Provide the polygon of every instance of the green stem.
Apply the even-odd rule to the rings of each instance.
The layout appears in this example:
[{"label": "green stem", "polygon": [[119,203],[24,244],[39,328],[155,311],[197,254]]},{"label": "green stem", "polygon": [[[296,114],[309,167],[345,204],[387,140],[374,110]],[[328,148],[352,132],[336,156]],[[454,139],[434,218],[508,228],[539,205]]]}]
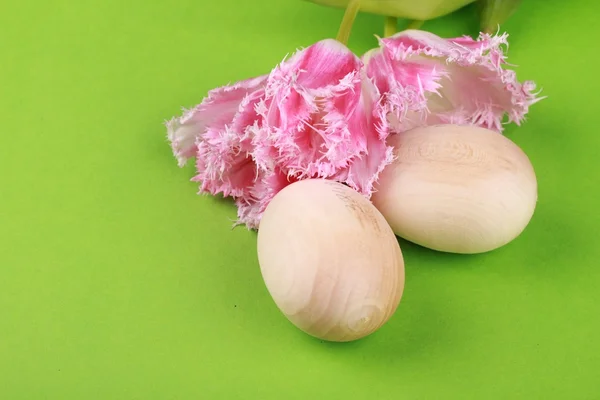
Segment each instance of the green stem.
[{"label": "green stem", "polygon": [[398,32],[397,31],[397,27],[398,19],[395,17],[386,17],[384,25],[384,37],[388,37],[393,35]]},{"label": "green stem", "polygon": [[412,22],[411,20],[406,28],[407,30],[409,29],[413,29],[417,30],[418,29],[423,25],[425,21],[419,20],[413,20]]},{"label": "green stem", "polygon": [[350,34],[353,25],[360,8],[360,0],[350,0],[347,7],[337,35],[337,40],[343,44],[347,44]]}]

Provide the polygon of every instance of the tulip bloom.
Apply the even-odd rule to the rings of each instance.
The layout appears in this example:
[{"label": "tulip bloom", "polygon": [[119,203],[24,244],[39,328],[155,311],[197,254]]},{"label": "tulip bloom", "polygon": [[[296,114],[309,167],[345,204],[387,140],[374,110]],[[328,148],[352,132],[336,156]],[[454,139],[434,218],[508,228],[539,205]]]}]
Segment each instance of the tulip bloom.
[{"label": "tulip bloom", "polygon": [[392,160],[392,149],[385,144],[389,131],[386,118],[387,114],[377,88],[366,78],[361,60],[342,44],[334,40],[323,40],[297,53],[279,65],[267,76],[240,82],[235,85],[213,90],[200,105],[167,123],[168,135],[180,165],[184,165],[187,159],[195,155],[198,173],[194,180],[201,183],[200,192],[234,197],[238,208],[238,222],[256,229],[266,207],[275,194],[293,181],[308,178],[325,178],[345,183],[369,197],[379,174]]},{"label": "tulip bloom", "polygon": [[[364,194],[370,194],[372,187],[372,175],[376,174],[380,163],[387,157],[384,142],[388,134],[384,110],[379,104],[380,96],[375,86],[364,77],[363,65],[359,58],[338,41],[324,40],[298,53],[288,61],[273,70],[268,80],[266,98],[257,108],[263,119],[255,133],[255,158],[261,169],[268,170],[276,165],[289,174],[300,179],[313,177],[330,178],[345,182]],[[366,155],[371,159],[369,168],[364,166]]]},{"label": "tulip bloom", "polygon": [[400,132],[419,126],[448,123],[453,124],[473,124],[501,132],[504,118],[508,116],[507,121],[519,124],[524,120],[530,106],[541,99],[534,93],[535,84],[530,81],[519,83],[513,70],[505,69],[506,59],[501,46],[507,45],[507,35],[495,36],[482,33],[477,40],[467,37],[443,39],[431,33],[417,30],[408,30],[380,40],[380,48],[371,51],[364,56],[367,73],[385,98],[385,103],[390,111],[388,117],[393,132]]},{"label": "tulip bloom", "polygon": [[196,157],[197,175],[192,179],[200,183],[200,192],[233,197],[238,208],[238,223],[257,229],[264,210],[278,192],[294,181],[311,178],[331,179],[346,184],[369,198],[380,173],[393,161],[393,149],[386,144],[387,136],[419,126],[448,123],[478,125],[501,132],[503,119],[520,124],[531,105],[537,101],[534,82],[518,83],[514,71],[504,68],[506,61],[501,47],[507,44],[506,37],[483,34],[476,40],[467,37],[443,39],[428,32],[409,30],[380,40],[380,48],[368,52],[361,60],[339,41],[327,39],[300,51],[274,68],[269,74],[210,91],[202,103],[167,123],[168,137],[180,166],[184,166],[189,158]]}]

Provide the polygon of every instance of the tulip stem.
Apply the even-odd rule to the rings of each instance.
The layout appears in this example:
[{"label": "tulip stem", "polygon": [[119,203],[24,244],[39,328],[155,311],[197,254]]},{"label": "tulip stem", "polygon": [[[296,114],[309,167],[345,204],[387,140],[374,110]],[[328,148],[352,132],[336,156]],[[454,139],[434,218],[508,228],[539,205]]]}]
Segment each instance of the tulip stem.
[{"label": "tulip stem", "polygon": [[349,39],[350,33],[355,20],[360,8],[360,0],[350,0],[347,7],[340,26],[337,36],[337,40],[343,44],[347,44]]},{"label": "tulip stem", "polygon": [[417,30],[418,29],[423,25],[425,21],[419,20],[413,20],[411,21],[410,21],[406,28],[407,30],[409,29],[413,29]]},{"label": "tulip stem", "polygon": [[388,37],[393,35],[398,32],[397,31],[397,27],[398,19],[395,17],[386,17],[384,25],[384,37]]}]

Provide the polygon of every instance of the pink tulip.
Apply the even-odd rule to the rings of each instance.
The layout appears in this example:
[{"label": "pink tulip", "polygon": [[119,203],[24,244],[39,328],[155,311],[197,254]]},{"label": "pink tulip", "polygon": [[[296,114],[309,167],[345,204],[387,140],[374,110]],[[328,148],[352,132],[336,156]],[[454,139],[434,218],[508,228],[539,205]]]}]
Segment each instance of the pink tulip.
[{"label": "pink tulip", "polygon": [[[385,140],[388,133],[383,110],[379,103],[380,96],[375,86],[368,80],[364,79],[362,61],[344,46],[335,40],[324,40],[300,52],[273,70],[268,80],[265,99],[257,108],[263,118],[254,138],[255,156],[258,165],[266,171],[277,165],[290,176],[300,179],[314,177],[329,178],[344,182],[367,195],[371,192],[373,178],[388,155]],[[368,154],[369,162],[365,161]]]},{"label": "pink tulip", "polygon": [[387,114],[377,89],[365,76],[362,61],[342,44],[334,40],[323,40],[297,53],[277,66],[267,77],[260,77],[211,91],[202,103],[182,116],[167,123],[170,142],[181,166],[195,154],[198,173],[194,180],[201,183],[201,192],[234,197],[238,208],[238,222],[256,229],[266,207],[275,194],[293,181],[308,178],[324,178],[346,183],[367,196],[371,194],[378,175],[392,160],[392,149],[384,143],[389,132],[386,119]]},{"label": "pink tulip", "polygon": [[477,40],[467,37],[443,39],[431,33],[417,30],[406,30],[388,38],[380,39],[380,48],[367,53],[364,57],[368,76],[372,79],[385,98],[385,103],[390,111],[388,118],[393,132],[400,132],[419,126],[443,123],[478,125],[501,132],[503,120],[520,124],[524,119],[531,105],[540,100],[534,92],[535,84],[530,81],[519,83],[514,71],[505,68],[507,62],[501,46],[507,46],[507,35],[495,36],[481,34]]}]

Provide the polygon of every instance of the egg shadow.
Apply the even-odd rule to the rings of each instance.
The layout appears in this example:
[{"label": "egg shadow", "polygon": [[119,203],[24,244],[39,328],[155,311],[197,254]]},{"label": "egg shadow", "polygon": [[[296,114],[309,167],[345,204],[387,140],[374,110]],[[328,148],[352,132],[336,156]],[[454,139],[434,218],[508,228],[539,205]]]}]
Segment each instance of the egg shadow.
[{"label": "egg shadow", "polygon": [[482,267],[487,254],[459,254],[443,252],[430,249],[398,237],[398,241],[404,255],[406,281],[402,300],[396,312],[382,329],[381,336],[374,344],[374,351],[379,352],[380,356],[388,358],[390,362],[398,358],[405,360],[414,358],[418,361],[432,356],[450,342],[456,347],[466,343],[461,334],[464,329],[469,329],[469,311],[453,306],[456,293],[451,287],[446,290],[436,287],[435,294],[427,287],[432,275],[453,275],[456,271],[475,270]]},{"label": "egg shadow", "polygon": [[[549,228],[561,233],[551,242],[560,247],[569,246],[570,242],[577,241],[569,226],[562,221],[549,218],[558,214],[549,207],[543,205],[538,216],[531,222],[533,226],[512,242],[498,249],[483,254],[458,254],[435,251],[402,239],[398,238],[404,257],[407,281],[401,302],[396,312],[385,325],[369,336],[350,342],[331,342],[318,339],[304,333],[290,324],[288,331],[291,336],[313,350],[328,353],[354,361],[359,357],[361,361],[360,369],[364,368],[364,362],[372,369],[386,369],[392,365],[403,368],[433,360],[442,353],[470,351],[468,333],[476,319],[468,308],[462,307],[454,289],[430,291],[424,290],[431,276],[439,274],[452,274],[457,271],[474,271],[491,267],[485,260],[493,256],[501,262],[495,262],[492,268],[502,269],[503,278],[519,281],[526,275],[534,275],[536,279],[557,279],[545,275],[552,274],[569,275],[569,270],[560,268],[570,257],[566,251],[563,257],[557,258],[542,246],[531,248],[530,242],[545,242],[553,234]],[[555,266],[549,269],[549,263]],[[521,258],[515,262],[515,257]]]},{"label": "egg shadow", "polygon": [[473,318],[469,311],[447,305],[452,303],[450,295],[437,293],[435,297],[428,294],[412,292],[407,290],[399,307],[391,319],[378,330],[370,335],[361,339],[349,342],[330,342],[317,339],[296,330],[294,336],[314,351],[329,353],[360,372],[366,368],[388,372],[390,367],[401,370],[436,361],[442,353],[447,353],[450,344],[453,352],[462,347],[464,352],[469,350],[468,340],[463,333],[469,329],[469,320]]},{"label": "egg shadow", "polygon": [[[405,258],[406,284],[402,300],[395,314],[380,330],[348,347],[364,349],[367,354],[365,361],[374,369],[387,369],[391,364],[399,368],[405,368],[413,363],[421,363],[427,360],[434,360],[442,354],[470,351],[468,334],[477,322],[477,318],[458,296],[457,292],[450,286],[446,291],[435,285],[435,293],[427,289],[427,283],[435,275],[460,273],[464,276],[465,271],[494,268],[501,279],[516,282],[554,282],[558,279],[564,282],[577,281],[575,269],[580,268],[579,274],[584,274],[588,264],[583,262],[573,266],[573,254],[583,254],[592,240],[583,233],[578,234],[574,226],[568,223],[570,217],[564,212],[554,209],[551,202],[544,202],[538,208],[537,213],[523,233],[512,242],[502,247],[486,253],[469,255],[445,253],[431,250],[398,237]],[[327,345],[328,350],[340,348],[335,345]],[[494,258],[492,265],[485,261]]]},{"label": "egg shadow", "polygon": [[405,368],[436,359],[441,352],[447,352],[450,344],[453,352],[461,348],[465,351],[469,351],[469,342],[464,333],[470,330],[470,325],[475,320],[470,310],[463,308],[453,288],[441,289],[436,285],[435,294],[427,289],[427,283],[432,275],[445,274],[452,274],[457,271],[474,270],[485,267],[485,258],[493,256],[493,252],[478,254],[456,254],[437,251],[424,247],[401,238],[397,238],[401,248],[405,262],[406,280],[404,291],[399,307],[389,321],[373,334],[356,341],[342,343],[322,341],[304,335],[302,340],[311,346],[329,352],[338,352],[343,355],[351,350],[360,352],[361,363],[367,363],[372,369],[387,369],[392,365],[399,368]]},{"label": "egg shadow", "polygon": [[[503,275],[509,279],[535,278],[536,281],[555,281],[559,279],[565,283],[577,278],[578,268],[586,268],[587,262],[578,262],[578,259],[584,257],[588,249],[596,245],[588,232],[580,230],[574,225],[571,211],[556,205],[557,201],[547,200],[538,203],[536,212],[529,225],[521,235],[512,243],[496,251],[496,258],[506,261],[506,266],[503,270]],[[580,210],[583,214],[586,210]]]},{"label": "egg shadow", "polygon": [[[436,292],[434,296],[418,288],[426,285],[427,275],[434,274],[442,270],[450,271],[454,268],[461,267],[475,268],[480,262],[481,255],[466,255],[445,253],[432,250],[398,238],[404,255],[407,280],[400,305],[392,317],[379,329],[370,335],[355,341],[345,342],[331,342],[318,339],[297,331],[294,335],[306,345],[319,351],[336,353],[336,357],[347,357],[354,360],[358,354],[362,362],[367,363],[374,368],[386,368],[401,361],[419,363],[433,356],[449,342],[456,346],[467,341],[461,337],[461,331],[468,328],[470,314],[467,310],[452,308],[453,292],[449,289],[448,293]],[[411,281],[420,281],[416,288],[411,285]]]}]

